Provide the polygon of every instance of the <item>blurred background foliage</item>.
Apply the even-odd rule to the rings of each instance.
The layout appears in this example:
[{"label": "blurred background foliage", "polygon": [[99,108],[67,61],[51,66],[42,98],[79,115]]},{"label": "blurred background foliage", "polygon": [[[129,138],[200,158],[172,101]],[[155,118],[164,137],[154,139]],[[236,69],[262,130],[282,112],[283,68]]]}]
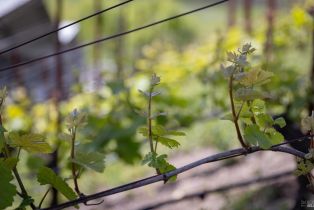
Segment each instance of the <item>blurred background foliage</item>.
[{"label": "blurred background foliage", "polygon": [[[268,108],[274,116],[288,111],[290,118],[296,122],[303,116],[307,115],[307,106],[309,95],[312,43],[313,18],[308,11],[311,1],[279,1],[275,13],[271,52],[265,52],[265,46],[269,24],[266,17],[267,7],[261,0],[253,3],[251,20],[252,30],[249,34],[245,29],[242,4],[238,3],[236,8],[237,22],[231,26],[227,24],[229,16],[227,4],[220,5],[193,15],[179,19],[114,40],[100,44],[97,56],[94,47],[84,48],[85,61],[91,66],[100,64],[101,81],[91,81],[92,87],[82,83],[73,84],[71,96],[62,102],[57,110],[53,99],[40,103],[34,103],[29,99],[27,91],[22,86],[11,91],[4,112],[5,127],[15,130],[24,130],[45,134],[50,144],[59,149],[60,172],[66,176],[70,176],[67,164],[69,145],[58,138],[57,118],[59,110],[62,118],[75,108],[88,113],[88,126],[79,132],[78,139],[85,144],[87,150],[106,153],[106,169],[103,175],[95,175],[93,180],[82,176],[83,190],[91,194],[97,185],[116,185],[140,176],[149,169],[140,166],[140,160],[148,148],[147,141],[137,133],[139,127],[145,125],[145,119],[136,112],[145,109],[145,102],[138,91],[148,88],[150,75],[154,72],[161,77],[161,85],[157,88],[163,93],[154,99],[153,109],[167,112],[167,116],[158,117],[158,122],[163,124],[168,128],[178,128],[186,132],[187,136],[179,139],[182,146],[181,153],[195,148],[209,146],[220,150],[224,150],[239,146],[234,138],[232,123],[219,120],[228,110],[227,86],[220,71],[220,66],[225,59],[227,51],[235,50],[244,43],[250,43],[258,50],[252,59],[254,66],[274,72],[276,76],[265,88],[270,95]],[[167,0],[151,1],[139,0],[100,16],[101,20],[100,37],[111,35],[123,31],[191,9],[205,5],[206,1],[171,1]],[[62,19],[72,21],[95,11],[95,1],[77,0],[63,0],[63,15]],[[80,24],[79,43],[97,38],[99,24],[95,17]],[[28,158],[23,159],[29,168],[23,168],[23,176],[33,176],[38,167],[49,162],[49,158],[38,156],[23,156]],[[56,9],[55,1],[44,0],[52,20]],[[103,9],[120,1],[99,1]],[[65,131],[64,122],[60,131]]]}]

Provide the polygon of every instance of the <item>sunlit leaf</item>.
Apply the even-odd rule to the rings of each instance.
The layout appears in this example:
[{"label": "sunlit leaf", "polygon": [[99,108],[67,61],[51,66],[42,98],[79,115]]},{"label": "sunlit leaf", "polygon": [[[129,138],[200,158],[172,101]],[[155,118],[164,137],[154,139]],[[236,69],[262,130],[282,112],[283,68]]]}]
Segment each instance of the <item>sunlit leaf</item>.
[{"label": "sunlit leaf", "polygon": [[13,180],[13,176],[10,170],[5,164],[4,162],[0,161],[0,209],[4,209],[12,205],[14,198],[17,192],[16,190],[16,186],[11,183],[9,183]]},{"label": "sunlit leaf", "polygon": [[45,167],[43,167],[39,169],[39,171],[37,177],[38,182],[42,185],[50,185],[57,190],[62,194],[68,199],[71,200],[73,200],[77,198],[77,196],[75,193],[63,179],[55,174],[55,173],[52,169]]},{"label": "sunlit leaf", "polygon": [[274,129],[271,129],[271,131],[267,133],[269,135],[271,142],[274,146],[274,144],[279,144],[283,142],[284,140],[284,136],[280,133]]},{"label": "sunlit leaf", "polygon": [[157,140],[158,142],[171,149],[174,148],[176,148],[180,146],[180,143],[177,141],[176,140],[164,137],[158,137]]},{"label": "sunlit leaf", "polygon": [[257,99],[253,101],[251,105],[252,112],[256,115],[262,114],[265,113],[265,101],[258,99]]},{"label": "sunlit leaf", "polygon": [[51,153],[52,151],[52,149],[49,144],[44,141],[45,139],[46,138],[42,135],[38,134],[31,134],[33,133],[27,134],[20,134],[16,132],[12,132],[10,133],[9,134],[9,140],[10,138],[9,144],[14,147],[20,147],[25,150],[32,153]]},{"label": "sunlit leaf", "polygon": [[270,115],[266,114],[260,114],[256,116],[257,124],[261,127],[265,128],[273,126],[274,122],[274,121]]}]

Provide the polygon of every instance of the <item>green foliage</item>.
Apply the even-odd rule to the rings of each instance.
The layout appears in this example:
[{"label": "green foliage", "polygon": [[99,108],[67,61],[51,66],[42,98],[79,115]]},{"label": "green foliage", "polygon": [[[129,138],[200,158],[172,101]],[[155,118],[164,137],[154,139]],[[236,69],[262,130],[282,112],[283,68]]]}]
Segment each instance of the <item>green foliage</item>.
[{"label": "green foliage", "polygon": [[[183,136],[186,134],[180,131],[168,130],[163,126],[158,124],[152,125],[154,119],[160,116],[165,114],[163,113],[152,114],[152,98],[160,94],[160,92],[154,92],[154,88],[160,83],[160,78],[154,73],[151,78],[150,83],[149,91],[147,92],[140,90],[140,91],[147,99],[147,111],[143,114],[146,118],[147,122],[147,127],[143,127],[139,129],[139,133],[141,133],[144,137],[148,138],[150,146],[150,153],[146,154],[142,162],[143,165],[146,164],[151,167],[156,169],[157,174],[162,174],[170,171],[176,168],[166,160],[168,156],[164,154],[158,155],[157,151],[157,147],[158,143],[159,143],[171,149],[179,147],[180,143],[176,140],[168,137],[171,136]],[[171,182],[172,181],[176,180],[176,176],[170,178]]]},{"label": "green foliage", "polygon": [[10,168],[8,168],[6,164],[1,160],[0,161],[0,204],[0,209],[4,209],[12,205],[14,198],[17,192],[16,190],[16,186],[10,182],[14,179],[13,178]]},{"label": "green foliage", "polygon": [[310,173],[314,167],[314,165],[311,160],[305,159],[298,159],[297,165],[297,169],[294,172],[294,173],[296,176],[305,175]]},{"label": "green foliage", "polygon": [[85,168],[94,170],[95,171],[100,172],[100,173],[104,171],[105,167],[105,155],[101,153],[97,152],[88,152],[80,150],[77,150],[75,154],[75,158],[73,159],[71,159],[71,161]]},{"label": "green foliage", "polygon": [[49,144],[45,142],[45,138],[43,135],[37,134],[30,134],[32,133],[26,134],[20,134],[16,132],[10,132],[9,135],[9,140],[8,142],[10,146],[15,147],[19,147],[31,153],[51,153],[52,151],[52,149]]},{"label": "green foliage", "polygon": [[76,199],[77,197],[77,196],[73,190],[69,186],[61,177],[57,176],[55,172],[51,169],[46,167],[43,167],[39,169],[39,171],[37,177],[38,182],[42,185],[50,185],[57,190],[67,198],[67,199],[72,200]]},{"label": "green foliage", "polygon": [[[223,119],[231,120],[235,124],[239,140],[243,146],[247,146],[246,143],[259,146],[263,149],[269,149],[272,145],[280,143],[284,140],[283,136],[272,127],[276,125],[282,128],[286,125],[284,118],[281,117],[274,120],[270,115],[266,113],[265,102],[263,99],[268,98],[268,94],[262,91],[260,86],[270,82],[270,80],[274,75],[273,73],[262,70],[256,68],[252,68],[248,60],[247,56],[255,51],[255,48],[251,48],[251,44],[245,44],[242,49],[238,49],[238,53],[234,52],[227,52],[228,61],[232,63],[229,67],[220,66],[225,77],[229,79],[229,91],[232,113],[225,116]],[[245,125],[243,137],[239,128],[238,120],[242,121]],[[246,142],[244,143],[243,138]]]},{"label": "green foliage", "polygon": [[[142,165],[148,164],[148,166],[156,169],[162,174],[173,170],[176,169],[175,166],[171,165],[166,159],[167,159],[167,155],[166,154],[158,155],[157,153],[153,152],[148,152],[150,153],[146,154],[142,161]],[[169,179],[170,181],[174,181],[176,180],[176,176],[174,176]]]}]

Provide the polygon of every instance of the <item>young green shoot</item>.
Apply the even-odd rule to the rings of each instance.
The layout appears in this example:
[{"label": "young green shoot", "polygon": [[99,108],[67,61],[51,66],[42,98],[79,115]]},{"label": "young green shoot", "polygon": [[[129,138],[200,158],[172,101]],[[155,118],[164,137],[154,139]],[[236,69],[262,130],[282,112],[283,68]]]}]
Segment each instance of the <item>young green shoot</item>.
[{"label": "young green shoot", "polygon": [[[259,146],[263,149],[269,149],[272,145],[280,143],[284,140],[283,136],[272,127],[275,125],[282,127],[286,126],[284,118],[273,119],[270,115],[266,113],[266,108],[264,99],[269,95],[261,90],[261,86],[269,82],[273,74],[273,73],[254,67],[252,67],[248,61],[248,56],[254,52],[256,48],[252,48],[251,44],[245,44],[236,52],[228,52],[227,54],[228,60],[231,64],[225,67],[222,64],[221,68],[224,75],[228,80],[228,87],[231,110],[231,114],[226,115],[224,118],[230,120],[234,123],[238,140],[243,148],[248,149],[250,145],[254,145]],[[244,124],[244,130],[241,131],[240,122]]]},{"label": "young green shoot", "polygon": [[[182,132],[171,130],[166,129],[165,127],[154,122],[155,119],[160,116],[166,114],[162,112],[153,114],[152,107],[153,98],[159,95],[161,92],[155,91],[155,87],[160,84],[160,78],[155,74],[153,74],[150,81],[150,85],[148,91],[139,90],[140,94],[141,92],[147,100],[147,109],[143,114],[146,119],[147,123],[145,127],[140,128],[139,131],[142,135],[148,139],[149,144],[150,148],[150,153],[146,154],[141,164],[148,164],[148,166],[155,168],[157,174],[162,174],[170,171],[175,169],[175,167],[169,163],[168,163],[166,154],[159,155],[157,149],[159,143],[171,149],[179,147],[181,145],[178,141],[171,138],[168,136],[182,136],[186,135]],[[173,177],[169,180],[174,180],[177,178]]]}]

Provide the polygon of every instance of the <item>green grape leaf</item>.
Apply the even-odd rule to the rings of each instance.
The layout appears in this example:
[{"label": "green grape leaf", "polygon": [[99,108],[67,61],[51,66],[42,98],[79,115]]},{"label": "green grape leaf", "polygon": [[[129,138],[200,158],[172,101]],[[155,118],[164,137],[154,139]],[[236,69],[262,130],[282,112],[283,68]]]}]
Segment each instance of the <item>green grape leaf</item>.
[{"label": "green grape leaf", "polygon": [[260,99],[257,99],[253,101],[251,105],[251,109],[254,114],[255,115],[264,114],[265,112],[265,101],[264,101]]},{"label": "green grape leaf", "polygon": [[11,170],[15,168],[18,162],[18,159],[13,157],[11,157],[6,159],[5,158],[4,163],[8,169],[9,168]]},{"label": "green grape leaf", "polygon": [[[161,173],[163,174],[176,169],[174,166],[167,162],[166,157],[167,159],[167,155],[165,154],[159,155],[156,153],[149,152],[144,158],[141,165],[148,164],[148,166],[156,169]],[[169,181],[175,181],[177,177],[178,176],[174,176],[170,178]]]},{"label": "green grape leaf", "polygon": [[150,163],[156,156],[156,153],[149,152],[149,153],[145,155],[141,163],[143,165]]},{"label": "green grape leaf", "polygon": [[244,137],[246,141],[253,145],[257,145],[261,147],[263,149],[268,149],[272,146],[271,139],[269,139],[267,135],[261,131],[260,131],[258,126],[253,124],[254,125],[249,125],[245,128],[244,133]]},{"label": "green grape leaf", "polygon": [[24,134],[20,135],[19,133],[15,132],[10,132],[9,135],[9,140],[10,138],[9,144],[14,147],[20,147],[25,150],[32,153],[51,153],[52,151],[52,149],[49,144],[44,141],[45,139],[45,137],[39,134]]},{"label": "green grape leaf", "polygon": [[3,161],[0,161],[0,209],[4,209],[7,207],[11,206],[14,200],[14,196],[17,194],[16,187],[14,184],[10,183],[13,179],[13,176],[10,170]]},{"label": "green grape leaf", "polygon": [[266,114],[260,114],[256,116],[257,123],[260,127],[267,128],[273,126],[274,122],[274,121],[270,115]]},{"label": "green grape leaf", "polygon": [[240,88],[235,91],[234,97],[236,100],[247,101],[251,101],[256,99],[260,99],[267,98],[267,95],[263,92],[250,88]]},{"label": "green grape leaf", "polygon": [[171,149],[176,148],[178,148],[180,145],[181,144],[177,141],[176,140],[165,137],[159,136],[156,140],[163,145]]},{"label": "green grape leaf", "polygon": [[149,136],[148,135],[148,129],[145,127],[141,127],[138,129],[139,130],[137,131],[145,137]]},{"label": "green grape leaf", "polygon": [[75,159],[72,159],[71,161],[79,165],[85,167],[83,168],[91,169],[100,173],[104,171],[105,167],[105,155],[101,153],[97,152],[86,152],[78,150],[75,155]]},{"label": "green grape leaf", "polygon": [[305,175],[311,172],[314,167],[314,164],[309,160],[305,160],[303,159],[299,161],[297,165],[297,169],[294,172],[294,173],[296,176]]},{"label": "green grape leaf", "polygon": [[162,127],[164,126],[158,125],[154,125],[156,126],[152,126],[152,133],[157,136],[162,136],[167,134],[167,132],[166,128]]},{"label": "green grape leaf", "polygon": [[275,119],[274,124],[280,126],[278,127],[282,128],[286,126],[286,122],[284,118],[282,117],[278,117],[280,118]]},{"label": "green grape leaf", "polygon": [[239,81],[239,83],[247,87],[251,87],[255,85],[262,85],[269,82],[271,78],[274,74],[271,72],[269,72],[257,69],[250,70],[252,71],[242,73],[243,75]]},{"label": "green grape leaf", "polygon": [[270,139],[272,144],[274,145],[275,144],[279,144],[283,142],[284,140],[284,136],[280,133],[274,129],[269,129],[271,130],[267,132],[268,135]]},{"label": "green grape leaf", "polygon": [[63,179],[57,175],[55,173],[52,169],[45,167],[41,167],[38,172],[37,178],[38,182],[42,185],[50,185],[57,190],[67,198],[67,199],[72,200],[76,199],[77,197],[77,195],[75,193]]},{"label": "green grape leaf", "polygon": [[167,135],[176,136],[186,136],[186,134],[185,133],[180,131],[168,130],[167,133]]}]

